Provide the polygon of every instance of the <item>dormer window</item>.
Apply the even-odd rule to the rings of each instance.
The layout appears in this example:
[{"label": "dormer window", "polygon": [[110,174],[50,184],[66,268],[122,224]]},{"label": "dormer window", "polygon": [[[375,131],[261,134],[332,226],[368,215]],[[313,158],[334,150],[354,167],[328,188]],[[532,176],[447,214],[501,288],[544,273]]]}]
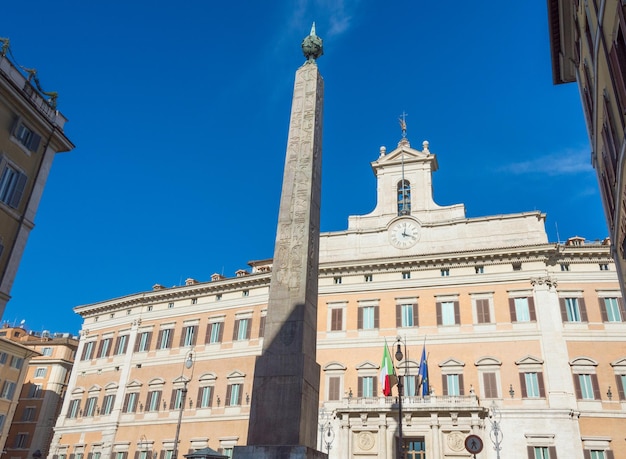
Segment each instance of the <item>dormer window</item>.
[{"label": "dormer window", "polygon": [[411,200],[410,197],[410,182],[404,178],[403,180],[399,181],[397,187],[397,194],[398,198],[397,203],[398,215],[401,216],[406,215],[410,215]]}]

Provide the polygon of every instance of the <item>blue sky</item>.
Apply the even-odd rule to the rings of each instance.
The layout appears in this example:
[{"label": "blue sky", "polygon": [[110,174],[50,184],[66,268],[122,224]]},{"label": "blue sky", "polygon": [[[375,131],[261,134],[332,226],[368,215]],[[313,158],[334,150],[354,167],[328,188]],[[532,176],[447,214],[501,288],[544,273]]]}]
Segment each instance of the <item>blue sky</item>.
[{"label": "blue sky", "polygon": [[593,240],[608,236],[576,84],[553,86],[545,2],[462,2],[319,0],[221,2],[193,0],[170,2],[160,0],[52,1],[29,1],[28,15],[20,1],[3,4],[0,35],[10,38],[12,52],[20,66],[35,67],[44,90],[59,92],[59,109],[70,119],[65,130],[77,149],[57,155],[3,320],[13,323],[25,319],[29,329],[77,332],[82,322],[72,307],[148,290],[156,283],[180,286],[188,276],[205,282],[215,272],[231,276],[250,261],[272,257],[295,69],[304,62],[299,45],[315,20],[318,34],[324,39],[325,55],[317,61],[325,82],[321,231],[345,230],[348,216],[367,213],[375,207],[375,180],[369,163],[377,158],[380,145],[393,148],[400,139],[398,115],[407,112],[408,138],[416,148],[427,139],[440,167],[434,176],[434,198],[440,206],[464,202],[469,217],[537,210],[547,213],[546,227],[550,241],[578,235]]}]

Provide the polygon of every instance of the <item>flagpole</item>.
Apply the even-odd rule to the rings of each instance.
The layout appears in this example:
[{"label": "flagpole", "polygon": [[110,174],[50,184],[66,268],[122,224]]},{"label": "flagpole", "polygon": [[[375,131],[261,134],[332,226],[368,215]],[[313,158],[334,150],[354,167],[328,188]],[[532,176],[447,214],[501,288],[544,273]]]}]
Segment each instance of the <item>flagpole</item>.
[{"label": "flagpole", "polygon": [[[402,409],[403,387],[403,375],[398,374],[398,398],[399,416],[398,423],[399,427],[398,448],[398,459],[404,459],[403,431],[402,433]],[[399,335],[396,342],[397,346],[396,350],[395,357],[398,362],[402,361],[404,356],[402,352],[402,343],[404,346],[405,354],[407,353],[406,348],[406,341],[402,341],[401,337]]]}]

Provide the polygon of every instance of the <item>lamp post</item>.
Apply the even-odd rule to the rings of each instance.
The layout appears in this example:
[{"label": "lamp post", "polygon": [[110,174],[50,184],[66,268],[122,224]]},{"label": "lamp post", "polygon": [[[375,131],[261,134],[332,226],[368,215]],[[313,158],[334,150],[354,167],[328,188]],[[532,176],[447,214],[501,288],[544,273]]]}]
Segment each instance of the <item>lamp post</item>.
[{"label": "lamp post", "polygon": [[192,351],[188,351],[185,359],[182,377],[183,379],[183,387],[181,391],[181,398],[180,402],[179,411],[173,450],[172,459],[177,459],[178,453],[178,445],[181,426],[183,411],[184,410],[187,392],[187,388],[188,380],[184,379],[184,368],[189,369],[193,367],[194,362],[193,358],[194,358]]},{"label": "lamp post", "polygon": [[491,425],[490,434],[490,438],[494,446],[494,450],[496,451],[496,458],[500,459],[501,444],[503,439],[503,434],[500,425],[501,418],[501,414],[499,410],[496,406],[494,401],[491,407],[491,412],[489,416],[489,421]]},{"label": "lamp post", "polygon": [[[403,459],[404,457],[403,433],[402,428],[402,409],[403,387],[403,375],[398,374],[398,396],[399,418],[399,427],[398,450],[398,458]],[[402,341],[398,335],[396,342],[396,348],[395,357],[398,362],[402,361],[404,357],[402,350],[402,345],[403,343],[406,352],[406,343]]]},{"label": "lamp post", "polygon": [[330,450],[335,437],[335,434],[331,424],[331,420],[328,420],[325,430],[326,433],[324,437],[324,441],[327,451],[327,456],[331,455],[330,454]]}]

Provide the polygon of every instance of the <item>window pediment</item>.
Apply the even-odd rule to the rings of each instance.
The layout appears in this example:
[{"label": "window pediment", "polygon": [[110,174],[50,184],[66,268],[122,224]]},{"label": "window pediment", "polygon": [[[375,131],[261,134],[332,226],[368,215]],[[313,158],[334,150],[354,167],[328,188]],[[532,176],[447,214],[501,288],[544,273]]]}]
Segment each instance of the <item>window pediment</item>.
[{"label": "window pediment", "polygon": [[377,369],[380,367],[370,361],[365,361],[355,367],[358,370],[370,370]]},{"label": "window pediment", "polygon": [[543,365],[544,361],[541,359],[534,357],[530,355],[528,355],[520,359],[514,363],[516,363],[516,365]]},{"label": "window pediment", "polygon": [[498,367],[502,365],[501,361],[493,357],[483,357],[478,360],[475,363],[476,366],[498,366]]},{"label": "window pediment", "polygon": [[598,364],[598,362],[590,358],[586,357],[579,357],[574,359],[569,362],[570,366],[591,366],[596,367]]},{"label": "window pediment", "polygon": [[217,379],[217,375],[214,373],[205,373],[199,377],[199,381],[202,382],[207,382],[214,381]]},{"label": "window pediment", "polygon": [[325,371],[344,371],[348,368],[346,366],[338,362],[334,361],[327,364],[323,369]]},{"label": "window pediment", "polygon": [[245,373],[244,373],[239,370],[236,370],[232,372],[227,376],[228,379],[239,378],[243,378],[246,376]]},{"label": "window pediment", "polygon": [[149,387],[150,386],[163,385],[165,384],[165,380],[162,378],[154,378],[148,382]]},{"label": "window pediment", "polygon": [[96,384],[95,384],[89,388],[88,391],[89,392],[97,392],[102,390],[102,387]]},{"label": "window pediment", "polygon": [[86,390],[82,387],[77,387],[71,392],[73,396],[74,395],[80,395],[84,393],[85,391]]},{"label": "window pediment", "polygon": [[445,361],[439,364],[439,367],[464,367],[465,363],[460,361],[453,358],[450,358]]},{"label": "window pediment", "polygon": [[133,380],[126,385],[127,388],[140,388],[142,385],[143,384],[139,381],[135,379],[136,380]]}]

